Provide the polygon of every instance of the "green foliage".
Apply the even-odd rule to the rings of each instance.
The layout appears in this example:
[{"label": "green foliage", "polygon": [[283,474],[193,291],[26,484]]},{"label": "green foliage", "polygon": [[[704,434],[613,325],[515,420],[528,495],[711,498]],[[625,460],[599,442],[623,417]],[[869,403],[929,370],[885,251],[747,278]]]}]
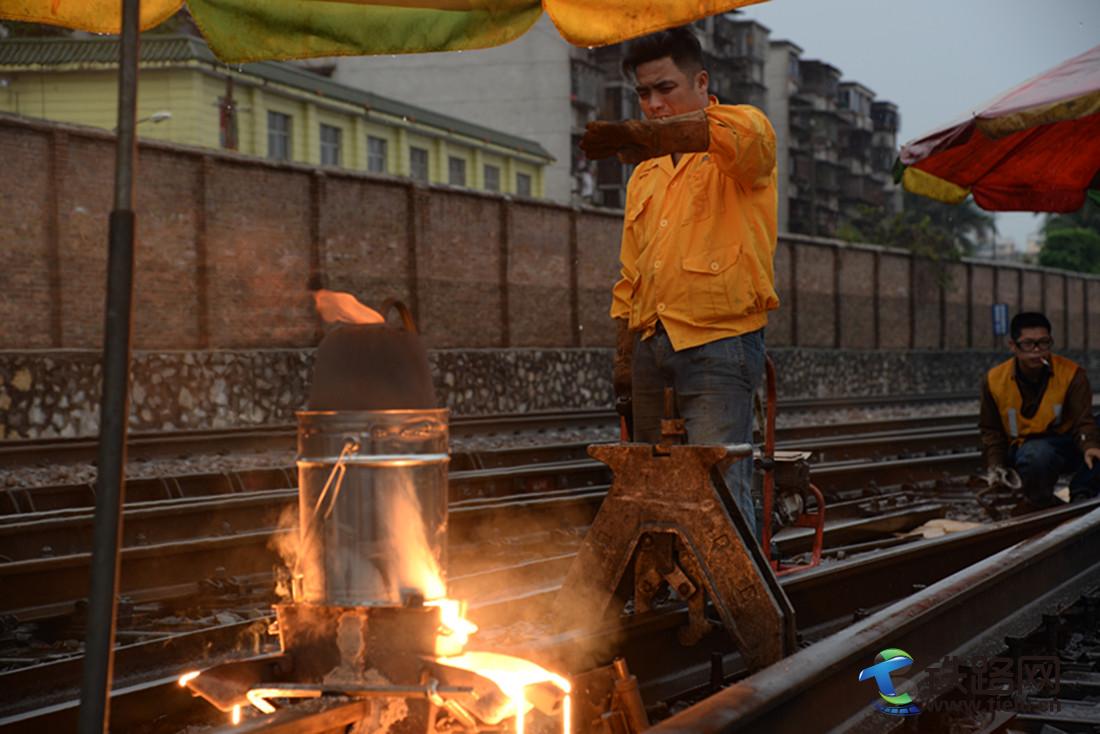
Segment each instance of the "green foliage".
[{"label": "green foliage", "polygon": [[1045,242],[1039,256],[1039,264],[1044,266],[1080,272],[1100,274],[1100,234],[1096,230],[1084,227],[1073,227],[1060,229],[1045,229]]},{"label": "green foliage", "polygon": [[1044,239],[1044,243],[1039,255],[1039,264],[1046,266],[1079,272],[1100,273],[1100,204],[1093,198],[1089,197],[1077,212],[1053,214],[1047,215],[1042,228]]},{"label": "green foliage", "polygon": [[980,210],[969,200],[956,207],[905,192],[902,212],[890,215],[880,208],[867,206],[861,207],[854,218],[841,224],[837,231],[838,238],[854,242],[864,242],[901,248],[937,260],[956,260],[973,252],[981,241],[993,235],[996,229],[993,217]]},{"label": "green foliage", "polygon": [[958,248],[959,254],[966,255],[972,254],[980,244],[996,235],[996,226],[994,216],[980,209],[970,198],[958,205],[951,205],[905,191],[903,195],[903,206],[906,216],[926,218],[930,227],[948,235]]},{"label": "green foliage", "polygon": [[1043,233],[1048,236],[1052,231],[1080,228],[1089,229],[1100,234],[1100,205],[1093,199],[1087,197],[1085,203],[1078,211],[1070,213],[1052,214],[1047,215],[1043,225]]}]

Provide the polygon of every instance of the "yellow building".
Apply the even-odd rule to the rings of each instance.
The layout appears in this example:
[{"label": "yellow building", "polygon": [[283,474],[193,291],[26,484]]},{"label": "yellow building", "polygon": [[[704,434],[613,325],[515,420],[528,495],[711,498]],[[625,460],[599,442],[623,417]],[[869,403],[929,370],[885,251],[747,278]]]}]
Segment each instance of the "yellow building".
[{"label": "yellow building", "polygon": [[[146,35],[142,37],[138,98],[138,136],[190,145],[235,150],[260,157],[411,177],[428,182],[535,197],[543,196],[543,168],[555,159],[538,143],[347,86],[292,64],[272,62],[227,65],[218,61],[200,38]],[[0,39],[0,111],[26,116],[111,129],[116,126],[118,40],[111,38]]]}]

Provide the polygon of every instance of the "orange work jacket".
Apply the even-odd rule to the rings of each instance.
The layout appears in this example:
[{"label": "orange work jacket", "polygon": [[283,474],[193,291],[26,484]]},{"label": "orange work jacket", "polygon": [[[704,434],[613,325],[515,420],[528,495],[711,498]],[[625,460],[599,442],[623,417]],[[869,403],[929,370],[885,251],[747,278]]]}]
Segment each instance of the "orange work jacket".
[{"label": "orange work jacket", "polygon": [[1063,406],[1068,388],[1079,367],[1072,360],[1056,355],[1051,355],[1051,366],[1052,372],[1038,408],[1031,418],[1021,415],[1022,397],[1016,382],[1014,358],[1009,359],[990,370],[987,375],[987,384],[997,406],[1005,433],[1013,445],[1020,445],[1027,437],[1048,433],[1066,433],[1073,429],[1071,423],[1063,414]]},{"label": "orange work jacket", "polygon": [[660,318],[676,351],[764,328],[768,311],[778,307],[779,301],[774,285],[773,263],[777,240],[776,138],[771,125],[762,111],[748,105],[720,106],[714,97],[705,111],[709,125],[710,145],[707,151],[683,154],[675,167],[670,155],[648,160],[636,167],[628,185],[621,250],[621,277],[613,289],[611,317],[628,319],[630,329],[651,336]]}]

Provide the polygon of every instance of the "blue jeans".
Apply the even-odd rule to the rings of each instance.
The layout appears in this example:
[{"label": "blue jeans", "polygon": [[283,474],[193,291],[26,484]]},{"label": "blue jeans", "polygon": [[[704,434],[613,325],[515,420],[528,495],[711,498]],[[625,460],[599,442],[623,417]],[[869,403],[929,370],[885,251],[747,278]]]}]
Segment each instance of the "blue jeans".
[{"label": "blue jeans", "polygon": [[1069,486],[1071,500],[1089,499],[1100,491],[1100,462],[1095,462],[1091,471],[1084,462],[1082,452],[1077,448],[1072,435],[1065,434],[1032,438],[1011,449],[1008,456],[1009,465],[1016,469],[1021,478],[1025,497],[1034,504],[1041,506],[1051,503],[1055,485],[1060,475],[1073,473]]},{"label": "blue jeans", "polygon": [[[664,411],[664,389],[674,387],[680,417],[684,418],[688,442],[694,444],[752,443],[753,395],[762,380],[765,360],[764,330],[735,336],[675,352],[664,328],[659,326],[656,333],[646,341],[636,337],[633,357],[632,386],[634,441],[657,444],[660,440],[660,424]],[[751,530],[756,533],[755,515],[751,490],[753,467],[751,458],[732,462],[724,474],[725,483]]]}]

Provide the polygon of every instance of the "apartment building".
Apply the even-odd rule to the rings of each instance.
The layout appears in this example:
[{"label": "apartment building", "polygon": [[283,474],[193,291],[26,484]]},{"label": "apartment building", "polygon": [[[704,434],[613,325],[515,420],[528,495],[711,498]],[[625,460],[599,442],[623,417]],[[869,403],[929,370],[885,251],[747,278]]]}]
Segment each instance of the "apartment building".
[{"label": "apartment building", "polygon": [[[219,63],[200,38],[148,35],[142,37],[138,101],[138,134],[143,137],[224,150],[276,160],[410,177],[421,181],[533,197],[545,196],[545,169],[554,163],[553,157],[539,142],[336,82],[292,64],[271,62],[229,65]],[[93,38],[6,39],[0,45],[0,111],[112,130],[117,122],[117,39]]]}]

